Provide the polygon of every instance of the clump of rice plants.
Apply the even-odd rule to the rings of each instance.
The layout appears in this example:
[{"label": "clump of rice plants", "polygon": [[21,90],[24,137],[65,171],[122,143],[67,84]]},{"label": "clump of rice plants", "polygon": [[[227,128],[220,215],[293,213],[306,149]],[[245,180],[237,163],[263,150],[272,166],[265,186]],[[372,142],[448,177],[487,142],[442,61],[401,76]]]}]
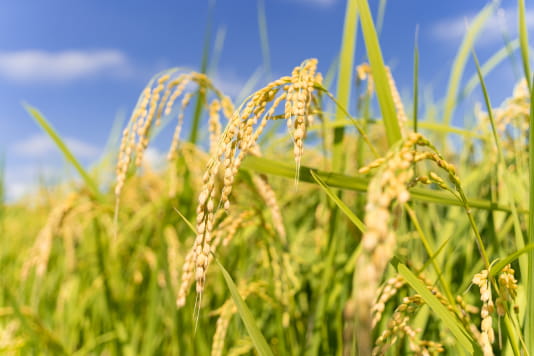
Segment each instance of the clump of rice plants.
[{"label": "clump of rice plants", "polygon": [[[5,205],[0,220],[5,243],[0,251],[1,289],[0,296],[0,353],[19,355],[33,354],[102,355],[436,355],[531,355],[533,320],[531,309],[533,231],[529,225],[534,194],[530,192],[531,164],[531,87],[529,71],[499,109],[492,106],[475,56],[480,86],[485,98],[485,108],[473,108],[474,130],[457,127],[450,123],[457,87],[462,70],[452,70],[450,91],[443,106],[434,105],[443,122],[431,121],[402,102],[391,70],[384,63],[366,0],[349,0],[348,12],[357,5],[369,62],[354,66],[351,57],[339,61],[348,67],[339,70],[367,81],[367,87],[358,100],[360,118],[350,113],[343,84],[335,94],[324,81],[316,59],[306,59],[291,72],[251,93],[243,102],[233,103],[206,74],[172,69],[156,75],[142,92],[116,152],[115,185],[104,191],[91,173],[84,170],[46,120],[34,108],[28,110],[56,142],[83,178],[83,182],[39,193],[38,199]],[[174,122],[166,167],[158,172],[142,157],[165,122]],[[205,143],[181,139],[185,127],[197,130],[197,118],[205,132]],[[461,146],[449,144],[450,135],[458,136]],[[202,110],[187,110],[194,98]],[[528,64],[528,48],[522,43],[523,56]],[[355,36],[345,32],[346,42]],[[525,29],[519,30],[525,44]]]}]

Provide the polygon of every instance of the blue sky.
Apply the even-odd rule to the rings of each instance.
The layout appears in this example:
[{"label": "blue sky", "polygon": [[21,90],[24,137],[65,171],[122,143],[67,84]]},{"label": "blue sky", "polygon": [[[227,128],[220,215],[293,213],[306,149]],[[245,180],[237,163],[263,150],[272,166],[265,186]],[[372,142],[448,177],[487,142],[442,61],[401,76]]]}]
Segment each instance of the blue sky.
[{"label": "blue sky", "polygon": [[[89,165],[98,159],[117,113],[129,114],[141,90],[152,75],[168,67],[181,66],[199,70],[208,14],[209,0],[188,1],[148,0],[118,1],[47,0],[43,1],[4,1],[0,5],[0,152],[5,155],[6,186],[10,200],[19,196],[34,186],[40,176],[54,180],[66,174],[61,156],[50,140],[46,138],[21,106],[23,101],[37,107],[52,123],[83,163]],[[441,98],[445,91],[451,66],[467,23],[488,1],[469,0],[433,1],[387,1],[384,25],[380,37],[385,60],[391,67],[401,92],[409,93],[412,83],[413,49],[415,29],[419,25],[420,75],[422,89],[432,88],[435,98]],[[288,73],[305,58],[318,57],[320,70],[325,73],[339,51],[346,3],[341,0],[264,0],[267,20],[272,78]],[[234,97],[254,72],[262,68],[263,62],[257,20],[257,0],[219,0],[215,2],[212,30],[212,43],[217,33],[225,34],[220,59],[214,73],[217,84]],[[477,53],[482,61],[503,46],[503,29],[514,39],[516,32],[516,1],[502,0],[500,11],[491,19],[476,47]],[[507,61],[487,78],[494,105],[498,105],[511,91],[516,79],[511,62]],[[365,57],[363,41],[359,38],[355,55],[359,64]],[[529,31],[534,29],[534,7],[529,7],[528,14]],[[376,14],[378,0],[370,0],[371,9]],[[475,72],[471,64],[467,69],[467,78]],[[480,93],[475,93],[472,100],[480,100]]]}]

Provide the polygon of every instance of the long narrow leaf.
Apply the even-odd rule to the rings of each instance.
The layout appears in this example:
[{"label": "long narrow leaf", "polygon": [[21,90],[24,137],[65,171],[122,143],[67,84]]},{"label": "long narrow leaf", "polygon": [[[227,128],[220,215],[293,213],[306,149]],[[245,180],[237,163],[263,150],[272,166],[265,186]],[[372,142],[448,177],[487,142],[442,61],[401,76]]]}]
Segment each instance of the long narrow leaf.
[{"label": "long narrow leaf", "polygon": [[350,209],[328,186],[313,170],[310,170],[310,173],[313,178],[325,192],[336,204],[345,214],[349,219],[360,231],[360,232],[364,233],[366,229],[365,225]]},{"label": "long narrow leaf", "polygon": [[524,72],[525,77],[527,81],[529,89],[532,89],[532,85],[530,68],[529,55],[528,32],[526,20],[525,0],[518,0],[518,19],[519,27],[520,47],[523,66]]},{"label": "long narrow leaf", "polygon": [[[194,144],[195,144],[198,138],[198,133],[200,126],[200,121],[202,114],[203,110],[203,106],[206,99],[206,94],[205,90],[199,89],[197,92],[197,96],[194,109],[193,120],[191,128],[189,141]],[[209,5],[208,18],[206,28],[200,72],[204,74],[207,72],[209,60],[209,52],[213,19],[214,8],[215,6],[215,1],[209,1]]]},{"label": "long narrow leaf", "polygon": [[267,16],[266,18],[265,1],[263,0],[258,0],[257,4],[258,8],[258,25],[260,37],[261,51],[262,51],[264,72],[267,74],[267,77],[270,77],[271,73],[270,54],[270,49],[268,37]]},{"label": "long narrow leaf", "polygon": [[95,198],[99,200],[104,200],[98,189],[97,185],[85,170],[68,147],[67,146],[53,127],[43,115],[35,108],[26,104],[24,106],[27,111],[49,137],[52,139],[66,159],[76,170],[80,175]]},{"label": "long narrow leaf", "polygon": [[497,263],[493,264],[491,269],[490,272],[490,276],[496,276],[496,274],[502,270],[506,265],[511,263],[520,257],[522,254],[527,253],[533,250],[534,250],[534,243],[532,243],[525,246],[519,250],[498,261]]},{"label": "long narrow leaf", "polygon": [[394,261],[394,266],[397,270],[405,279],[410,286],[421,296],[436,315],[452,333],[459,344],[471,355],[475,352],[474,342],[464,329],[460,323],[450,311],[444,306],[440,302],[427,288],[424,283],[403,264],[398,261]]},{"label": "long narrow leaf", "polygon": [[444,110],[443,122],[447,125],[451,122],[453,113],[457,100],[458,90],[467,60],[472,49],[475,41],[482,29],[485,23],[492,13],[496,3],[491,3],[484,8],[476,17],[467,31],[455,59],[449,80]]},{"label": "long narrow leaf", "polygon": [[[506,165],[500,140],[497,130],[490,99],[484,80],[481,68],[475,52],[473,52],[474,61],[476,66],[479,79],[486,105],[494,139],[498,154],[498,179],[502,179],[503,183],[503,190],[507,192],[513,192],[513,184],[510,179],[510,175],[506,173]],[[524,247],[524,239],[515,201],[511,198],[509,202],[514,223],[514,229],[516,246],[519,250]],[[522,276],[527,276],[527,259],[523,256],[520,260],[520,268]],[[506,196],[510,196],[510,194],[505,194]]]},{"label": "long narrow leaf", "polygon": [[[354,54],[356,45],[357,33],[358,9],[356,0],[348,0],[345,15],[345,20],[342,41],[342,46],[340,55],[337,82],[337,100],[342,107],[349,109],[351,88],[353,71]],[[334,128],[333,166],[335,171],[342,171],[343,144],[344,127]],[[336,109],[335,121],[340,120],[345,118],[345,114],[338,105]]]},{"label": "long narrow leaf", "polygon": [[[508,43],[485,62],[481,67],[481,71],[484,77],[487,75],[501,63],[506,59],[509,58],[511,53],[519,48],[519,42],[517,39]],[[479,83],[479,78],[476,72],[468,81],[460,95],[460,99],[463,99],[470,95],[470,94],[475,88]]]},{"label": "long narrow leaf", "polygon": [[[529,221],[528,239],[527,240],[528,244],[534,243],[534,214],[532,209],[534,209],[534,129],[534,105],[530,105],[530,116],[529,145],[529,210],[530,212],[528,221]],[[534,306],[534,252],[532,249],[528,254],[528,270],[527,299],[527,305]],[[526,323],[526,335],[533,335],[534,331],[534,308],[529,308],[527,312]],[[534,354],[534,337],[527,337],[527,347],[530,353]],[[531,103],[534,103],[534,90],[531,85]]]},{"label": "long narrow leaf", "polygon": [[[366,192],[368,184],[368,179],[336,173],[326,172],[301,165],[299,176],[299,181],[314,183],[315,181],[311,175],[310,170],[313,170],[315,174],[321,178],[328,186],[335,188],[341,188],[355,191]],[[293,167],[277,161],[259,157],[248,156],[243,162],[242,169],[253,171],[259,173],[269,174],[294,179],[295,172]],[[431,190],[424,188],[412,188],[410,191],[411,196],[414,200],[445,205],[463,206],[463,203],[453,197],[450,193],[443,191]],[[470,198],[467,202],[471,208],[478,208],[488,210],[494,210],[510,212],[509,207],[503,206],[487,200]],[[520,213],[528,213],[525,211],[520,211]]]},{"label": "long narrow leaf", "polygon": [[239,294],[234,282],[229,274],[219,261],[215,258],[216,263],[220,268],[230,293],[238,312],[253,343],[256,350],[260,356],[274,356],[266,341],[263,335],[257,326],[251,313],[247,306]]},{"label": "long narrow leaf", "polygon": [[414,132],[418,132],[418,106],[419,88],[418,84],[419,80],[418,78],[419,72],[419,60],[418,37],[418,26],[416,30],[414,49],[414,55],[413,78],[413,126]]},{"label": "long narrow leaf", "polygon": [[372,70],[377,96],[385,127],[388,144],[391,146],[401,138],[401,132],[387,75],[376,31],[367,0],[357,0],[360,13],[361,22],[367,53]]}]

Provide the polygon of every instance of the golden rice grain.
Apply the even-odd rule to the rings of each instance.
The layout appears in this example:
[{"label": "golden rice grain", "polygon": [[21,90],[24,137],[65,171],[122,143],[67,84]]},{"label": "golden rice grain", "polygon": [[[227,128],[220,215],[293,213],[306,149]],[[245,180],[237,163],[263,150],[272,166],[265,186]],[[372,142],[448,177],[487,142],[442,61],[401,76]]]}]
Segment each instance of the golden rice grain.
[{"label": "golden rice grain", "polygon": [[[307,123],[306,124],[314,88],[321,76],[315,75],[317,60],[308,60],[294,70],[291,77],[283,77],[270,83],[249,97],[241,107],[232,116],[219,140],[215,155],[211,158],[203,178],[203,186],[198,199],[196,228],[197,235],[190,253],[192,253],[191,260],[194,264],[196,287],[197,294],[201,294],[204,288],[206,272],[210,261],[210,255],[212,247],[215,206],[221,206],[228,211],[230,204],[229,198],[231,193],[235,177],[245,156],[256,149],[256,142],[266,126],[268,120],[272,120],[275,109],[285,100],[285,117],[289,124],[294,142],[295,161],[299,167]],[[217,192],[215,182],[220,168],[223,173],[223,186]],[[187,264],[187,278],[190,272],[191,264]],[[219,204],[215,203],[216,195],[220,195]],[[280,95],[281,90],[286,92]]]},{"label": "golden rice grain", "polygon": [[481,333],[478,341],[482,349],[485,356],[493,355],[493,350],[492,345],[495,339],[491,314],[494,312],[494,306],[492,298],[491,287],[488,270],[485,269],[474,276],[472,282],[479,287],[481,297],[480,298],[483,303],[480,316],[481,315],[482,320],[481,325]]}]

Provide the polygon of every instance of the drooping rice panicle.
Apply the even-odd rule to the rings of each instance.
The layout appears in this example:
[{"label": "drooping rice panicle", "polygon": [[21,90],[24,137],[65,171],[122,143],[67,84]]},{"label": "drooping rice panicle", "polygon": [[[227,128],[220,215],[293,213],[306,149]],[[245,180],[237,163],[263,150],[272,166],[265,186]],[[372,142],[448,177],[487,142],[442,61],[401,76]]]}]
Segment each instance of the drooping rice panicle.
[{"label": "drooping rice panicle", "polygon": [[495,335],[493,327],[493,322],[491,314],[494,312],[494,304],[492,298],[491,287],[491,283],[489,279],[489,274],[486,268],[474,276],[472,282],[479,287],[481,296],[480,298],[483,303],[480,315],[482,319],[481,326],[481,333],[478,341],[482,349],[485,356],[489,356],[494,355],[492,345],[495,340]]},{"label": "drooping rice panicle", "polygon": [[389,279],[384,285],[381,290],[379,297],[374,305],[373,304],[372,311],[373,315],[372,326],[375,327],[377,323],[381,318],[385,308],[385,305],[389,299],[393,297],[397,292],[405,283],[404,279],[400,275]]},{"label": "drooping rice panicle", "polygon": [[37,277],[43,277],[47,269],[52,247],[54,237],[60,229],[65,218],[71,211],[74,207],[75,202],[79,198],[78,194],[72,193],[67,198],[65,201],[55,207],[50,214],[45,225],[41,230],[37,236],[34,244],[31,250],[30,256],[25,262],[21,270],[21,276],[23,279],[27,279],[30,269],[34,266]]},{"label": "drooping rice panicle", "polygon": [[[267,124],[268,120],[275,119],[274,114],[277,107],[285,100],[285,110],[284,117],[289,123],[295,122],[292,133],[294,144],[295,160],[299,166],[303,147],[302,143],[307,126],[306,122],[315,85],[320,83],[323,78],[315,73],[317,61],[313,59],[306,61],[294,70],[291,77],[283,77],[270,83],[250,96],[240,108],[234,112],[219,140],[216,153],[210,160],[207,168],[203,177],[203,187],[198,199],[196,227],[197,235],[190,253],[190,260],[186,260],[187,267],[184,271],[189,278],[191,265],[190,261],[194,262],[195,280],[197,292],[200,296],[204,288],[206,272],[209,264],[213,237],[214,215],[217,206],[222,206],[227,212],[230,207],[230,195],[235,177],[245,156],[256,149],[257,141]],[[216,192],[216,178],[220,168],[223,173],[223,187]],[[188,287],[185,282],[180,289],[185,291]],[[216,195],[220,196],[219,203],[215,203]]]}]

